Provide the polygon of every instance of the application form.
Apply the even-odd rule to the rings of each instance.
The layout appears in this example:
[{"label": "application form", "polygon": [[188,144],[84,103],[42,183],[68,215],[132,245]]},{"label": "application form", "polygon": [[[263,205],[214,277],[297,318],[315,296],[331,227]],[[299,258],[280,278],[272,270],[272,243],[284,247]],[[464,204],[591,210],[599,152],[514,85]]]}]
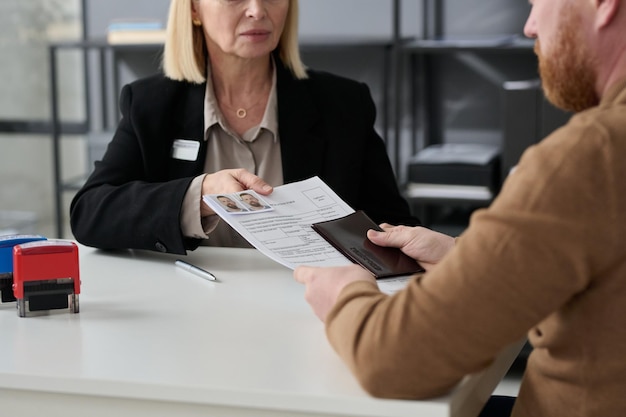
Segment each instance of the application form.
[{"label": "application form", "polygon": [[[291,269],[301,265],[325,267],[351,265],[351,261],[338,251],[310,226],[315,223],[344,217],[355,211],[318,177],[313,177],[309,179],[276,187],[270,195],[262,196],[250,190],[235,193],[203,195],[203,201],[210,207],[225,221],[259,251],[275,261]],[[377,280],[380,290],[386,293],[396,292],[408,281],[409,277],[396,278]]]},{"label": "application form", "polygon": [[[322,266],[331,266],[350,265],[351,261],[346,258],[310,227],[313,223],[340,218],[355,211],[317,176],[303,181],[276,187],[269,196],[261,196],[248,190],[238,193],[203,196],[204,201],[224,220],[256,248],[270,258],[292,270],[299,265]],[[252,194],[269,209],[252,210],[247,207],[244,194]],[[226,198],[234,202],[239,210],[233,208]]]}]

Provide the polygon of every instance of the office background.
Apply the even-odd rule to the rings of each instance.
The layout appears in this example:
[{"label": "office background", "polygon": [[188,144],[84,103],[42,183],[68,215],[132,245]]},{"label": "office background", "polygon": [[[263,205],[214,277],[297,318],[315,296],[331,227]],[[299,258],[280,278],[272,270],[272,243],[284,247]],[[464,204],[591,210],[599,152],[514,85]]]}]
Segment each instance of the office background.
[{"label": "office background", "polygon": [[[114,18],[155,17],[165,21],[168,0],[0,0],[0,77],[3,93],[0,99],[0,231],[13,230],[55,236],[52,142],[50,138],[51,106],[50,102],[49,43],[77,39],[83,37],[83,19],[86,23],[86,37],[104,37],[107,24]],[[376,40],[390,40],[394,35],[393,2],[388,0],[301,0],[301,38],[310,40],[316,47],[303,48],[304,62],[311,67],[332,71],[368,83],[379,110],[378,129],[385,138],[399,138],[398,142],[387,141],[400,185],[406,181],[406,164],[411,155],[426,144],[422,131],[414,132],[415,113],[409,110],[410,93],[408,88],[390,89],[384,78],[393,75],[388,67],[389,46],[382,49]],[[436,122],[441,125],[439,140],[445,142],[474,142],[500,144],[502,140],[501,95],[500,82],[504,80],[522,80],[536,77],[536,64],[531,54],[519,55],[494,54],[478,59],[472,56],[440,56],[437,65],[437,80],[421,80],[438,88],[438,103],[441,109]],[[400,0],[399,34],[403,39],[442,35],[463,38],[520,34],[529,8],[525,0]],[[65,50],[58,54],[59,118],[71,122],[80,122],[86,115],[83,53],[79,50]],[[63,178],[72,178],[82,175],[90,166],[87,134],[63,134],[61,153]],[[119,65],[122,83],[159,69],[155,56],[130,53],[121,57]],[[410,54],[400,52],[398,61],[400,87],[424,75],[410,70]],[[90,108],[96,124],[98,111],[105,98],[92,93]],[[432,22],[424,15],[426,2],[439,9],[438,22]],[[337,40],[369,40],[369,45],[338,46]],[[73,192],[63,192],[64,217]],[[384,124],[382,109],[389,105],[389,116]],[[88,88],[93,93],[99,90],[92,82]],[[116,97],[116,90],[108,93]]]}]

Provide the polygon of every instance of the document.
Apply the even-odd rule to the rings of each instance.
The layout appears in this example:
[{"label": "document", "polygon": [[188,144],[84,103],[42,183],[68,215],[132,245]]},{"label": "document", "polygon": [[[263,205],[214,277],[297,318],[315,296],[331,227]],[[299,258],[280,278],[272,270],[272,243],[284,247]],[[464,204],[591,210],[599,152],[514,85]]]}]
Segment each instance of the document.
[{"label": "document", "polygon": [[107,29],[107,42],[112,45],[117,44],[164,44],[166,36],[166,31],[161,21],[152,19],[116,19],[110,23]]},{"label": "document", "polygon": [[[247,241],[264,254],[275,261],[291,269],[295,269],[298,265],[321,266],[335,266],[348,265],[352,263],[310,227],[313,223],[340,218],[355,212],[333,190],[317,177],[306,180],[277,187],[269,196],[261,196],[250,190],[238,193],[215,195],[206,195],[202,198],[219,216],[244,237]],[[253,202],[248,195],[252,195],[258,202],[253,205],[245,201]]]},{"label": "document", "polygon": [[499,155],[500,151],[499,147],[491,145],[481,144],[463,144],[448,143],[442,144],[431,145],[421,150],[413,157],[411,162],[425,164],[449,164],[454,163],[484,166],[489,164]]},{"label": "document", "polygon": [[[356,212],[317,176],[309,179],[276,187],[269,196],[262,196],[250,190],[234,193],[204,195],[203,199],[218,215],[245,238],[252,245],[271,259],[291,269],[301,265],[325,267],[350,265],[354,264],[313,229],[312,224],[338,219]],[[407,276],[377,281],[382,292],[391,293],[401,288],[411,278]]]}]

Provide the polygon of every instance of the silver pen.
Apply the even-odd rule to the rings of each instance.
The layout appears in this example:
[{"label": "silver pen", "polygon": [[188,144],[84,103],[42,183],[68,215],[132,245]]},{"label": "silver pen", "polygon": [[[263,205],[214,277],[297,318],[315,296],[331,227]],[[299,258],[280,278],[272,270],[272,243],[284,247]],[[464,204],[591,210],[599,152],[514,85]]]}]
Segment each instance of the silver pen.
[{"label": "silver pen", "polygon": [[217,281],[217,277],[213,274],[201,268],[187,262],[186,262],[179,259],[175,261],[175,265],[192,273],[200,277],[210,281]]}]

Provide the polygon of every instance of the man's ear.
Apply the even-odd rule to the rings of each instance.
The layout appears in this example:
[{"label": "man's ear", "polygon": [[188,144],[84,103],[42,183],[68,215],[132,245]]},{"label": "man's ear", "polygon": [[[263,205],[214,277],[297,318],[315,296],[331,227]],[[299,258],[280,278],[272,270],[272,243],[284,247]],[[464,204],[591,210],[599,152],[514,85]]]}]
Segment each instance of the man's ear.
[{"label": "man's ear", "polygon": [[595,25],[596,29],[601,29],[606,27],[612,22],[620,8],[626,6],[626,1],[620,0],[593,0],[594,6],[596,9],[596,14]]}]

